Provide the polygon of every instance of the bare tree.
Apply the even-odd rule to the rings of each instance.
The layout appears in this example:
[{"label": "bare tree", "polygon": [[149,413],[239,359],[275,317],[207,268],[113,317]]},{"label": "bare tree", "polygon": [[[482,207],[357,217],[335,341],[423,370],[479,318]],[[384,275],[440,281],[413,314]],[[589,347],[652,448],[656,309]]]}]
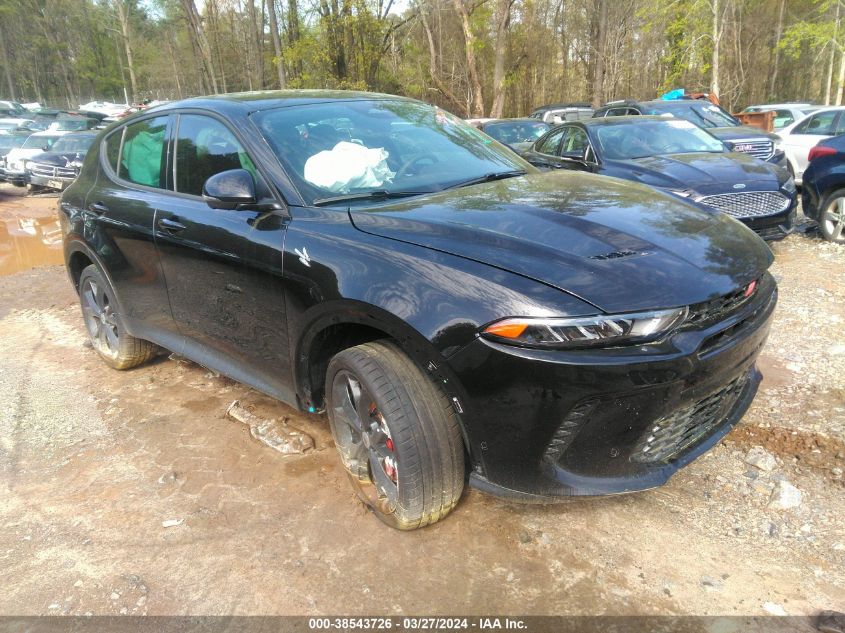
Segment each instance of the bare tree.
[{"label": "bare tree", "polygon": [[268,15],[275,54],[274,63],[276,67],[279,86],[283,90],[286,86],[286,80],[283,53],[275,4],[275,0],[266,0]]},{"label": "bare tree", "polygon": [[470,23],[470,17],[477,5],[468,8],[465,0],[453,0],[454,6],[460,18],[464,39],[468,82],[470,86],[470,96],[471,105],[469,109],[471,117],[484,117],[484,106],[481,82],[479,76],[476,57],[476,38]]},{"label": "bare tree", "polygon": [[134,104],[138,99],[138,83],[137,83],[130,39],[129,6],[129,0],[113,0],[121,30],[122,38],[127,61],[127,68],[129,73],[131,92],[131,100]]}]

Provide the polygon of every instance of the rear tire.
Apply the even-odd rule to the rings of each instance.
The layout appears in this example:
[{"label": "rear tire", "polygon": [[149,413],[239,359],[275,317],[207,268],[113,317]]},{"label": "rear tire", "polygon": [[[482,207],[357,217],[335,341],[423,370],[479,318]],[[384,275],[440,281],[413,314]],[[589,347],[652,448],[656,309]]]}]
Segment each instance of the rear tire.
[{"label": "rear tire", "polygon": [[824,238],[832,242],[839,244],[845,244],[845,189],[839,189],[827,195],[820,206],[818,213],[818,223],[820,231]]},{"label": "rear tire", "polygon": [[79,282],[79,296],[86,328],[91,344],[106,364],[118,370],[130,369],[148,361],[156,352],[156,346],[149,342],[129,335],[125,330],[110,286],[97,266],[92,264],[83,269]]},{"label": "rear tire", "polygon": [[336,445],[353,486],[360,499],[381,521],[397,529],[410,530],[431,524],[446,516],[458,502],[463,489],[465,473],[463,443],[456,414],[447,395],[395,345],[386,341],[377,341],[352,347],[337,354],[329,364],[326,377],[327,411]]}]

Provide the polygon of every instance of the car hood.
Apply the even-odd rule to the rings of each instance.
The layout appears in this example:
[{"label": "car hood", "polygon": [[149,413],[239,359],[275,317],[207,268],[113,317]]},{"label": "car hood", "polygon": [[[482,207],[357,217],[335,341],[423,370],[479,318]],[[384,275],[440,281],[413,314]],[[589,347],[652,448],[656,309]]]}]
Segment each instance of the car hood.
[{"label": "car hood", "polygon": [[7,161],[10,162],[17,160],[25,159],[29,159],[39,154],[43,153],[43,150],[37,148],[29,149],[15,148],[10,151],[7,155]]},{"label": "car hood", "polygon": [[80,163],[84,160],[85,152],[68,152],[64,153],[52,152],[44,152],[32,158],[33,162],[54,166],[63,167],[70,167],[72,162]]},{"label": "car hood", "polygon": [[645,186],[613,178],[577,173],[549,172],[461,188],[364,210],[350,208],[351,221],[361,231],[434,249],[488,264],[556,287],[611,313],[682,306],[708,300],[740,288],[759,277],[773,261],[771,251],[751,230],[723,214],[709,212]]},{"label": "car hood", "polygon": [[754,184],[754,189],[777,190],[786,178],[786,174],[779,175],[772,166],[748,154],[734,153],[693,153],[655,156],[626,160],[605,160],[606,167],[614,167],[630,172],[631,176],[641,182],[655,186],[683,189],[706,190],[708,194],[718,190],[730,192],[734,184]]},{"label": "car hood", "polygon": [[775,142],[779,140],[779,136],[754,127],[746,126],[731,126],[727,127],[706,128],[706,131],[722,141],[739,140],[745,140],[754,138],[759,139],[767,139]]}]

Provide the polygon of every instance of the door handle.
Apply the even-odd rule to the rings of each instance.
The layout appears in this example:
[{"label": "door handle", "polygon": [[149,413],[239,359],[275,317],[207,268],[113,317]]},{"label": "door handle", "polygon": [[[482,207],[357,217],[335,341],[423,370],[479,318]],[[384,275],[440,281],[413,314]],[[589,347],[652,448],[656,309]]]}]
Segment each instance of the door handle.
[{"label": "door handle", "polygon": [[168,218],[160,218],[157,223],[159,227],[163,230],[171,232],[178,232],[184,230],[186,226],[175,220]]},{"label": "door handle", "polygon": [[101,202],[91,203],[88,207],[90,211],[96,215],[103,215],[109,211],[108,207]]}]

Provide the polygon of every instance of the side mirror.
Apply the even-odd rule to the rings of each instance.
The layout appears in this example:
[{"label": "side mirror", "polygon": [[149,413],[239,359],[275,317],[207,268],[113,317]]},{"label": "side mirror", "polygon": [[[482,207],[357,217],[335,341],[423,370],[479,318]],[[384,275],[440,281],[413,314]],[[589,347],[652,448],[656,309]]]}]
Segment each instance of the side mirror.
[{"label": "side mirror", "polygon": [[42,147],[42,151],[46,152],[50,150],[50,146],[48,145],[46,145]]},{"label": "side mirror", "polygon": [[204,184],[202,193],[205,201],[211,208],[232,210],[241,205],[255,204],[257,202],[255,182],[251,173],[244,169],[233,169],[213,175]]}]

